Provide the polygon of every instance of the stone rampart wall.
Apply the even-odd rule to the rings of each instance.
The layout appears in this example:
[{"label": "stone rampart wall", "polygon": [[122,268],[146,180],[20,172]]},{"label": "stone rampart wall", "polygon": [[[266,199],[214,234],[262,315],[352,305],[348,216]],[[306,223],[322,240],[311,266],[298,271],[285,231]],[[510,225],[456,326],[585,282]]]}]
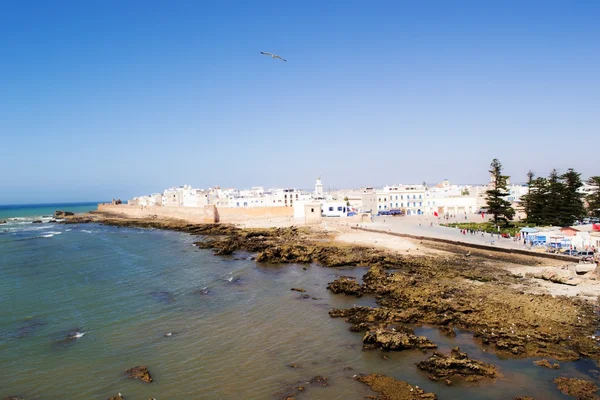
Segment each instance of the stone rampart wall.
[{"label": "stone rampart wall", "polygon": [[283,217],[293,217],[293,207],[287,207],[238,208],[217,208],[213,206],[199,207],[182,207],[160,206],[139,206],[123,204],[122,205],[102,204],[98,204],[98,211],[124,215],[135,218],[144,218],[151,217],[155,215],[160,218],[169,218],[182,219],[193,223],[214,222],[240,222],[255,219],[259,219]]}]

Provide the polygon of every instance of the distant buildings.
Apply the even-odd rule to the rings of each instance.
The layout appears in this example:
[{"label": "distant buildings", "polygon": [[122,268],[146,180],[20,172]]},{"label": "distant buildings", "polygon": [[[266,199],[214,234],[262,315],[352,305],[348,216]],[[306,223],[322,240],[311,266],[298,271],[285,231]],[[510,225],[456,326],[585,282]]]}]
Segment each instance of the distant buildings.
[{"label": "distant buildings", "polygon": [[[239,190],[234,188],[224,189],[218,186],[208,189],[197,189],[187,185],[165,189],[162,194],[156,193],[146,196],[142,196],[129,200],[127,204],[145,207],[157,206],[170,207],[201,207],[212,205],[221,208],[297,207],[303,216],[306,208],[311,215],[316,204],[320,205],[322,215],[358,212],[376,213],[397,210],[406,215],[463,215],[477,213],[485,206],[485,193],[489,186],[452,185],[447,179],[434,186],[423,184],[402,185],[404,184],[385,186],[380,189],[369,187],[325,193],[320,176],[315,182],[314,191],[309,192],[294,188],[282,188],[266,189],[260,186]],[[518,207],[521,197],[527,193],[527,186],[511,185],[509,188],[510,194],[507,199]]]}]

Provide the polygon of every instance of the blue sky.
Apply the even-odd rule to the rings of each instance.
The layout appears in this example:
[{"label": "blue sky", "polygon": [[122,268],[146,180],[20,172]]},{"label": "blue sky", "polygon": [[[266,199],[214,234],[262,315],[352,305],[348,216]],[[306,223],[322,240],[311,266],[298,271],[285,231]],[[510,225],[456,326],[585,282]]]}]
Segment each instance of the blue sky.
[{"label": "blue sky", "polygon": [[[574,168],[585,176],[600,174],[600,1],[399,1],[206,2],[106,1],[34,1],[2,2],[0,13],[0,204],[126,198],[184,184],[202,187],[292,186],[309,189],[320,174],[325,185],[340,188],[443,180],[465,183],[486,182],[490,159],[499,158],[514,181],[523,181],[528,168],[544,176],[553,168]],[[274,52],[288,59],[286,63],[260,55],[260,51]]]}]

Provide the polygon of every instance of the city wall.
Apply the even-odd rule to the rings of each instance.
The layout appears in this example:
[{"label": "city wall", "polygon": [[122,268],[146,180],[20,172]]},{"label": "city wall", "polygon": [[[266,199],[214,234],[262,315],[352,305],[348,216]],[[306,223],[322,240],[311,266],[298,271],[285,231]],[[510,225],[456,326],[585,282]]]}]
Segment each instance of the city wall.
[{"label": "city wall", "polygon": [[109,204],[98,204],[98,211],[109,213],[119,214],[134,218],[146,218],[155,216],[158,218],[172,218],[185,220],[194,223],[212,223],[216,222],[229,223],[234,223],[257,219],[275,218],[282,217],[293,217],[293,207],[272,207],[250,208],[228,208],[222,207],[218,208],[214,206],[196,207],[142,206],[136,206],[124,204],[117,205]]}]

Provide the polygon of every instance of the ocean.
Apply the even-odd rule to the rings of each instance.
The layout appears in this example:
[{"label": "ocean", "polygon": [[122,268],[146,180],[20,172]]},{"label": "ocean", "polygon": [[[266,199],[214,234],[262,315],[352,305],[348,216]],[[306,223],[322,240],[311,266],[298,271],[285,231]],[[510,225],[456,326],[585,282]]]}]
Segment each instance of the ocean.
[{"label": "ocean", "polygon": [[[553,377],[572,376],[590,379],[588,371],[596,367],[588,361],[561,364],[561,370],[548,370],[532,365],[532,359],[500,358],[476,344],[468,332],[459,332],[456,338],[448,338],[429,326],[415,326],[415,331],[438,343],[444,352],[457,345],[472,357],[498,365],[503,376],[495,381],[448,386],[430,380],[414,366],[428,356],[419,351],[385,353],[362,350],[361,333],[350,332],[344,319],[330,319],[328,310],[356,305],[375,305],[375,298],[332,295],[325,286],[341,275],[363,276],[365,268],[325,268],[315,265],[260,265],[243,252],[222,258],[192,245],[199,238],[183,233],[150,229],[120,228],[93,224],[63,225],[47,221],[55,210],[82,211],[92,206],[82,204],[0,209],[0,218],[8,221],[0,227],[0,398],[19,395],[26,400],[106,399],[120,392],[129,400],[238,399],[278,399],[292,394],[298,399],[361,399],[374,393],[351,377],[359,373],[381,373],[415,384],[445,399],[507,399],[523,394],[545,399],[566,399],[552,384]],[[155,381],[147,383],[125,377],[125,369],[142,364],[148,367]],[[328,386],[308,383],[316,375],[327,376]],[[74,332],[85,333],[79,339],[67,339]],[[289,289],[303,287],[308,296]],[[30,222],[43,217],[41,225]]]}]

